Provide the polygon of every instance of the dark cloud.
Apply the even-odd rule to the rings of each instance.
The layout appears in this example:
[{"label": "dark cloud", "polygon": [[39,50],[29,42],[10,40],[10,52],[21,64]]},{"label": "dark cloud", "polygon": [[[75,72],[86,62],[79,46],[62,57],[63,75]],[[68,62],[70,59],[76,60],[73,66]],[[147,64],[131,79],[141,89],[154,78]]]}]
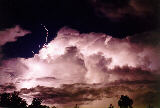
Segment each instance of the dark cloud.
[{"label": "dark cloud", "polygon": [[137,44],[142,46],[142,45],[146,47],[158,47],[160,45],[159,42],[160,44],[160,39],[159,35],[160,33],[160,29],[158,29],[153,31],[141,33],[140,34],[136,34],[131,37],[128,37],[128,40],[132,43]]},{"label": "dark cloud", "polygon": [[153,72],[148,70],[144,70],[141,68],[135,67],[137,68],[127,66],[123,66],[123,67],[116,66],[115,68],[110,70],[109,73],[115,75],[116,76],[120,79],[131,80],[143,80],[141,79],[146,80],[154,80],[155,78],[155,76]]},{"label": "dark cloud", "polygon": [[[92,101],[101,99],[105,97],[110,97],[114,94],[112,93],[113,91],[109,88],[97,88],[97,86],[96,85],[80,84],[72,84],[70,85],[64,85],[60,88],[46,87],[38,86],[34,88],[30,89],[21,89],[21,93],[24,94],[32,93],[37,92],[39,93],[33,96],[35,97],[39,97],[43,99],[45,103],[54,104],[69,104],[74,103],[72,104],[79,103],[83,104],[89,101]],[[94,86],[96,87],[93,87]],[[103,94],[105,95],[102,95]]]},{"label": "dark cloud", "polygon": [[111,19],[115,19],[119,20],[123,18],[132,17],[147,18],[148,16],[148,20],[150,16],[156,16],[156,15],[159,10],[159,1],[157,0],[127,0],[113,0],[115,1],[111,0],[89,0],[91,3],[95,8],[96,12],[102,15]]},{"label": "dark cloud", "polygon": [[157,80],[153,81],[155,80],[144,80],[146,79],[142,80],[132,80],[134,81],[125,80],[121,79],[123,80],[119,80],[112,82],[114,83],[109,84],[111,85],[114,84],[112,85],[117,84],[130,84],[132,85],[137,84],[135,85],[144,84],[158,84]]},{"label": "dark cloud", "polygon": [[53,81],[57,79],[54,77],[41,77],[43,78],[38,78],[35,80],[46,81],[52,81],[53,79]]},{"label": "dark cloud", "polygon": [[137,104],[150,102],[152,104],[158,105],[156,99],[160,98],[158,96],[159,94],[158,89],[152,88],[151,87],[156,84],[155,83],[151,81],[142,81],[122,82],[121,80],[121,82],[103,86],[100,84],[71,84],[63,85],[59,88],[49,87],[38,86],[34,88],[28,89],[25,88],[20,91],[21,94],[29,95],[34,97],[38,97],[43,99],[45,104],[50,104],[71,105],[80,104],[82,105],[90,103],[96,100],[99,100],[106,99],[106,101],[110,98],[116,98],[117,101],[113,104],[116,104],[120,96],[120,95],[125,94],[129,95],[130,97],[134,99],[135,106]]},{"label": "dark cloud", "polygon": [[17,90],[16,87],[16,85],[12,83],[7,83],[3,85],[0,85],[0,93],[7,92],[12,92]]},{"label": "dark cloud", "polygon": [[[159,100],[160,99],[159,94],[160,96],[160,92],[158,91],[150,91],[146,92],[140,95],[135,98],[137,101],[138,102],[142,102],[147,105],[147,104],[151,103],[152,106],[154,102],[154,105],[155,103],[158,104],[159,104],[157,100]],[[146,97],[144,98],[138,98],[140,97]],[[154,106],[157,107],[155,105]],[[157,95],[158,95],[158,96],[157,97]]]}]

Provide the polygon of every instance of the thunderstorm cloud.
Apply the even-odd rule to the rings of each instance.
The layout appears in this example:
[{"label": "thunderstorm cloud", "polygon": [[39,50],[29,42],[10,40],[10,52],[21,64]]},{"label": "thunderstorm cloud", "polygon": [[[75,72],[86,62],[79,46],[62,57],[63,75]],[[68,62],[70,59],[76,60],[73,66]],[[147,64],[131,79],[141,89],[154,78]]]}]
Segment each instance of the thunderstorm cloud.
[{"label": "thunderstorm cloud", "polygon": [[[159,93],[160,88],[158,87],[159,83],[160,71],[160,44],[159,31],[152,31],[134,35],[135,36],[128,36],[122,39],[114,38],[111,36],[101,33],[80,33],[76,30],[65,27],[58,31],[56,38],[46,45],[44,45],[42,49],[40,49],[39,53],[30,58],[17,58],[6,60],[2,60],[0,68],[0,85],[1,91],[20,90],[21,96],[28,99],[32,97],[40,97],[44,99],[44,103],[49,104],[55,104],[61,106],[61,107],[78,104],[84,106],[91,104],[106,104],[113,103],[117,106],[117,101],[122,93],[131,96],[134,100],[138,100],[133,105],[138,105],[144,107],[144,104],[150,103],[158,106],[159,105],[158,101],[160,92]],[[13,29],[8,29],[4,31],[0,32],[0,36],[7,37],[0,41],[0,45],[3,45],[7,42],[16,41],[16,36],[23,36],[30,32],[22,31],[18,26]],[[12,31],[16,29],[16,33]]]}]

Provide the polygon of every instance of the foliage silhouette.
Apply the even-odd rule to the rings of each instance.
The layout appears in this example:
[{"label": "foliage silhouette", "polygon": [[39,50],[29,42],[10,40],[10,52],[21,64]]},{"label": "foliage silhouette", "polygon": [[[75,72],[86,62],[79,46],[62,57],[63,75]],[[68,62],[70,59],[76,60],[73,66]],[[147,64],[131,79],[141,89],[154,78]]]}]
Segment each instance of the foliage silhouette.
[{"label": "foliage silhouette", "polygon": [[10,104],[10,98],[11,98],[9,93],[4,93],[0,95],[1,96],[0,101],[0,106],[3,107],[8,107]]},{"label": "foliage silhouette", "polygon": [[127,107],[132,108],[134,108],[132,106],[133,102],[134,101],[127,96],[121,95],[120,100],[118,102],[118,106],[119,104],[120,108],[129,108]]},{"label": "foliage silhouette", "polygon": [[114,107],[111,103],[110,106],[107,108],[114,108]]},{"label": "foliage silhouette", "polygon": [[41,105],[42,101],[42,99],[38,98],[33,98],[32,104],[27,107],[30,108],[49,108],[49,106],[43,105]]},{"label": "foliage silhouette", "polygon": [[41,99],[37,98],[33,98],[32,104],[28,106],[25,100],[20,97],[19,96],[19,92],[14,92],[12,93],[4,93],[0,94],[0,107],[15,108],[49,108],[49,106],[43,105],[41,105],[42,101]]},{"label": "foliage silhouette", "polygon": [[[15,108],[50,108],[50,107],[45,105],[41,105],[42,101],[42,99],[38,98],[33,98],[31,105],[28,106],[25,100],[20,97],[19,96],[19,92],[14,92],[12,93],[4,93],[0,94],[0,107]],[[120,108],[133,108],[132,106],[133,102],[134,101],[127,96],[121,95],[120,100],[119,98],[118,104]],[[111,103],[110,106],[107,108],[114,108],[114,107]],[[76,104],[74,108],[78,108],[80,107]],[[52,108],[56,108],[54,105]]]},{"label": "foliage silhouette", "polygon": [[74,108],[78,108],[80,107],[76,104]]},{"label": "foliage silhouette", "polygon": [[0,95],[1,99],[0,97],[0,105],[1,107],[16,108],[27,108],[27,104],[25,100],[18,96],[20,94],[17,92],[13,92],[15,93],[4,93]]},{"label": "foliage silhouette", "polygon": [[56,108],[56,106],[54,106],[51,108]]}]

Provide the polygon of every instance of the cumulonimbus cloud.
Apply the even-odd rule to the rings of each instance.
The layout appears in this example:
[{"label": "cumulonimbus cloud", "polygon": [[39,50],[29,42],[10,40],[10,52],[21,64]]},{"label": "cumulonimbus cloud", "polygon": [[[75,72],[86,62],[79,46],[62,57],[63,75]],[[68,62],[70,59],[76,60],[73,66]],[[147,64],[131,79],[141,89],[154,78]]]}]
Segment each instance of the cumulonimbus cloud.
[{"label": "cumulonimbus cloud", "polygon": [[[149,39],[157,37],[159,35],[155,35],[152,37],[148,38],[147,33],[144,37],[143,35],[130,37],[126,37],[125,39],[121,39],[113,38],[105,34],[92,33],[86,34],[80,34],[78,31],[66,28],[62,28],[58,33],[56,38],[47,45],[42,48],[33,58],[26,59],[22,58],[13,59],[8,61],[3,61],[3,66],[1,71],[7,73],[13,73],[12,77],[15,76],[17,80],[24,82],[32,81],[38,84],[34,83],[34,86],[39,85],[38,81],[43,80],[47,78],[54,78],[53,82],[55,82],[55,86],[66,83],[66,84],[79,83],[106,83],[111,82],[125,78],[129,80],[134,80],[136,76],[139,80],[145,76],[146,79],[154,79],[154,77],[150,78],[149,76],[154,76],[159,73],[159,62],[160,58],[158,54],[159,44],[149,42]],[[148,44],[145,42],[148,41]],[[158,40],[158,38],[155,39]]]},{"label": "cumulonimbus cloud", "polygon": [[[151,90],[149,86],[156,85],[159,80],[160,72],[159,74],[160,67],[159,60],[160,62],[159,50],[159,31],[147,32],[142,34],[138,34],[134,36],[129,36],[122,39],[114,38],[105,34],[101,33],[89,33],[81,34],[76,30],[64,27],[57,33],[57,37],[41,49],[38,54],[35,54],[34,57],[26,59],[24,58],[19,58],[8,60],[4,60],[0,69],[1,70],[0,77],[2,77],[0,82],[1,84],[10,83],[14,83],[17,89],[22,91],[20,93],[30,95],[31,90],[35,91],[36,97],[42,97],[46,99],[46,103],[50,103],[54,102],[58,104],[65,104],[71,101],[70,95],[72,94],[71,91],[67,92],[63,90],[67,89],[62,85],[67,85],[74,90],[78,86],[70,86],[78,83],[85,84],[79,87],[84,90],[81,91],[77,90],[73,98],[78,102],[87,101],[92,101],[97,100],[94,98],[102,99],[106,96],[108,96],[108,92],[105,92],[105,87],[109,85],[118,83],[115,88],[121,90],[114,93],[111,97],[116,97],[120,93],[126,93],[131,95],[133,91],[145,91],[142,93],[136,93],[142,96],[148,95],[149,92],[153,92],[152,94],[158,93],[158,88],[152,88]],[[130,86],[131,89],[120,89],[123,88],[122,84],[126,84],[125,88],[131,84],[135,86]],[[85,99],[80,97],[80,93],[86,96]],[[144,86],[143,90],[135,89],[141,87]],[[101,85],[94,88],[94,84]],[[54,92],[43,92],[49,90]],[[87,93],[91,91],[96,91],[92,93]],[[60,102],[63,98],[65,101]],[[97,95],[97,91],[101,90]],[[137,94],[132,98],[136,98]],[[53,95],[53,98],[48,96]],[[90,89],[90,85],[93,86]]]}]

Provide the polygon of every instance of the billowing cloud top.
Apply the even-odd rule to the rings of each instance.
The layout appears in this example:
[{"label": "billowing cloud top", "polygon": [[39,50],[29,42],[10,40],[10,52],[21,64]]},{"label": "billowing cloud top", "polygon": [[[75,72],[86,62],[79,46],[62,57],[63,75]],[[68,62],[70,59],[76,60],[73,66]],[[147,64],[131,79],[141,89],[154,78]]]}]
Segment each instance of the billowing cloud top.
[{"label": "billowing cloud top", "polygon": [[[159,81],[160,71],[160,66],[159,45],[160,40],[158,31],[148,32],[134,36],[129,36],[123,39],[117,39],[102,33],[91,33],[81,34],[77,31],[66,27],[64,27],[57,33],[57,37],[47,45],[46,45],[38,52],[40,53],[34,55],[34,57],[26,59],[22,58],[19,58],[8,60],[3,61],[2,66],[0,68],[1,73],[0,74],[1,79],[0,84],[3,85],[6,83],[11,84],[15,84],[16,88],[21,91],[22,96],[29,99],[29,97],[42,97],[47,104],[56,104],[61,106],[65,105],[72,105],[78,103],[85,107],[90,103],[94,104],[98,104],[97,101],[101,99],[100,105],[108,104],[111,102],[117,105],[116,102],[120,94],[127,94],[136,100],[135,105],[142,106],[146,103],[149,102],[155,105],[159,105],[156,99],[159,99],[159,88],[155,86],[157,86]],[[149,98],[143,98],[147,96]]]}]

